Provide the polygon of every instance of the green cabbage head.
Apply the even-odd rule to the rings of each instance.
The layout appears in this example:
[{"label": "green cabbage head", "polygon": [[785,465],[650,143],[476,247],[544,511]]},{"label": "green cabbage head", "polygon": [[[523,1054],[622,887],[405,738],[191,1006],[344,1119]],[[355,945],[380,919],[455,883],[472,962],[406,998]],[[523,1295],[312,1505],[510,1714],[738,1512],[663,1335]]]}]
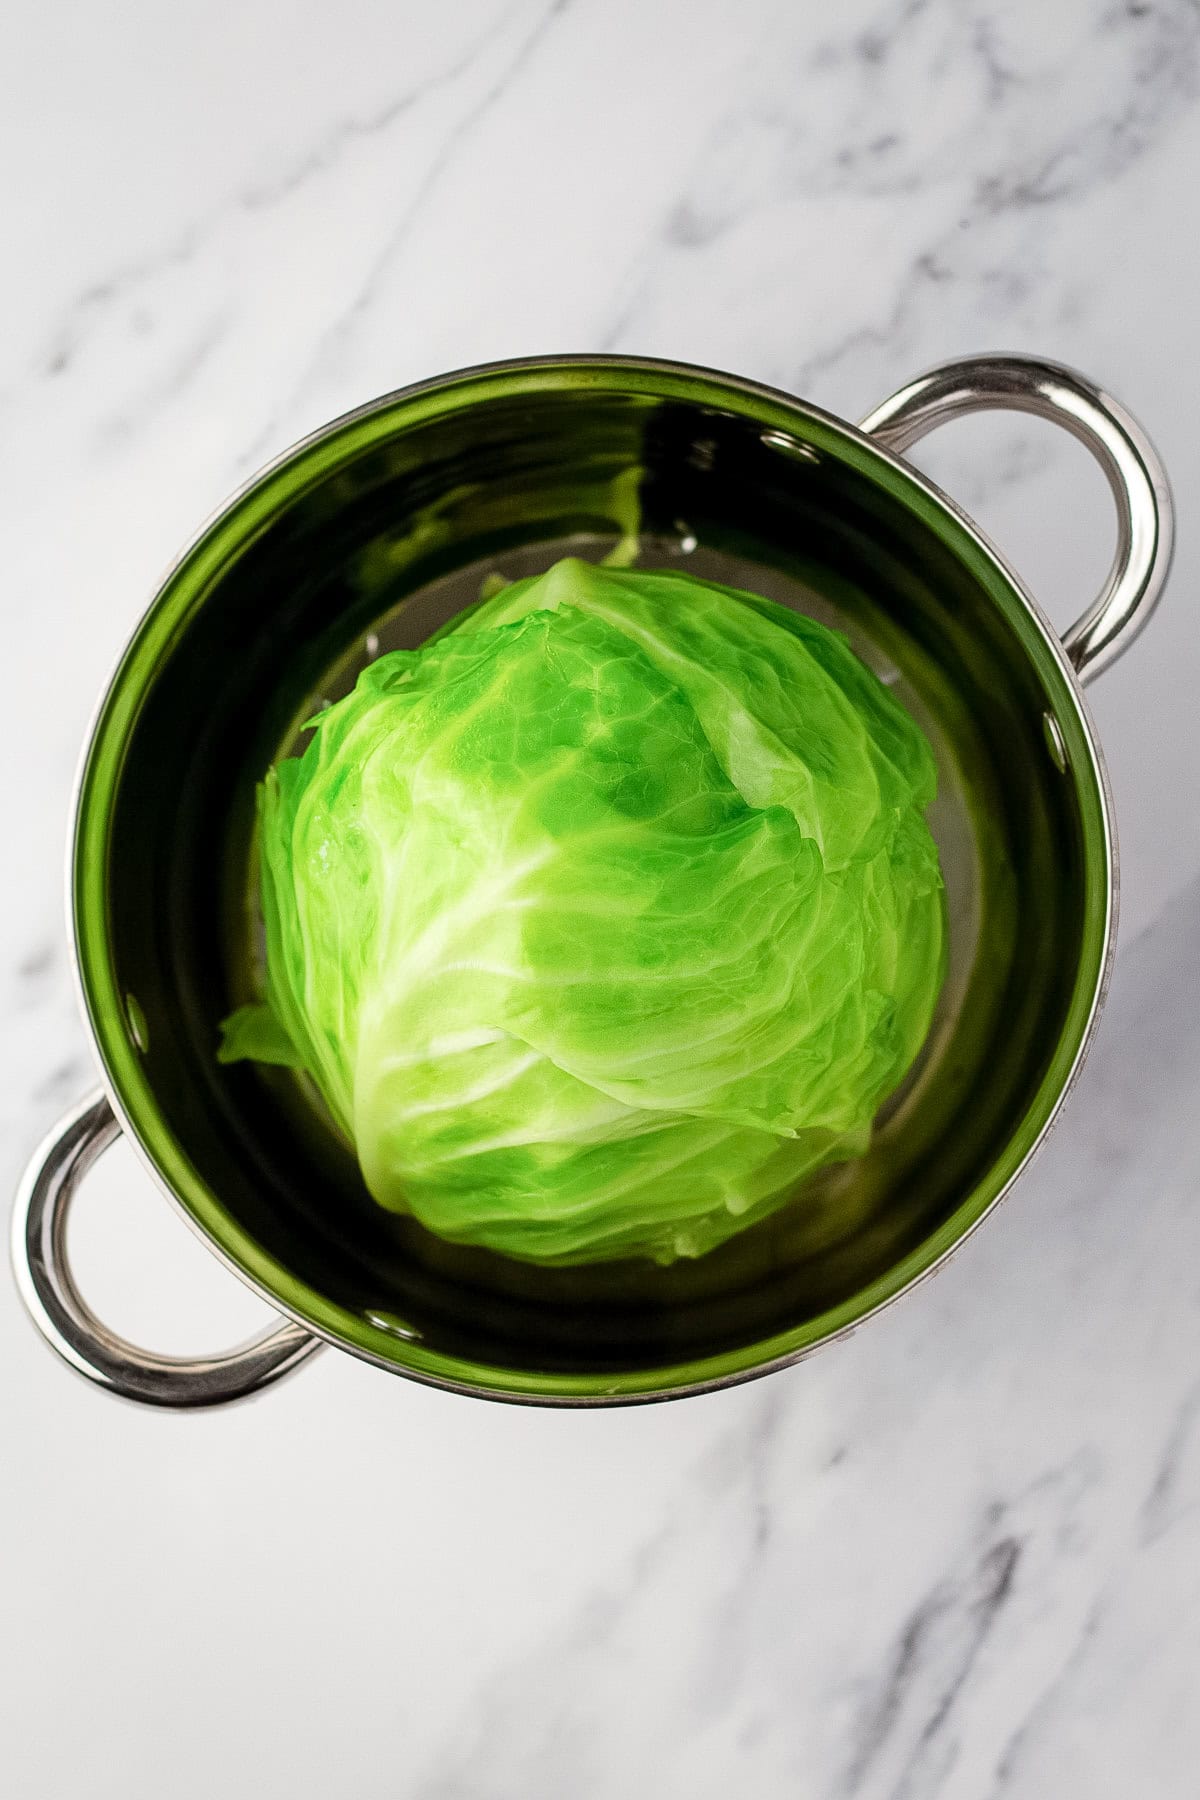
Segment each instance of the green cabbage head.
[{"label": "green cabbage head", "polygon": [[866,1148],[874,1113],[906,1073],[926,1035],[944,972],[944,906],[937,854],[922,812],[936,791],[933,754],[917,725],[836,633],[769,601],[675,572],[613,570],[570,559],[483,602],[422,648],[379,656],[349,696],[319,716],[304,754],[270,769],[258,793],[267,1003],[230,1019],[221,1055],[286,1063],[307,1071],[355,1148],[371,1195],[445,1238],[544,1263],[700,1255],[776,1207],[808,1171]]}]

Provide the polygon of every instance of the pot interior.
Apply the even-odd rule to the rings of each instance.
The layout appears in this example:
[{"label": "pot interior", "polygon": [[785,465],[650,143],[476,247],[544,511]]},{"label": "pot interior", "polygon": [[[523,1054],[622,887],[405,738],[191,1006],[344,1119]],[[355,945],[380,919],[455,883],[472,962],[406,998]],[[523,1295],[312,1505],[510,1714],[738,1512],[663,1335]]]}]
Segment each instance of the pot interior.
[{"label": "pot interior", "polygon": [[[83,986],[103,1061],[136,1136],[183,1203],[227,1257],[292,1311],[356,1350],[429,1376],[530,1397],[618,1399],[727,1378],[796,1352],[863,1314],[930,1264],[985,1211],[1044,1129],[1079,1057],[1100,985],[1109,935],[1107,822],[1088,726],[1052,645],[1001,567],[926,485],[823,416],[747,385],[654,365],[578,362],[480,372],[388,401],[304,446],[230,507],[184,559],[143,624],[109,693],[84,772],[74,892]],[[611,549],[637,496],[642,564],[674,563],[792,604],[841,629],[921,720],[939,756],[940,794],[932,813],[950,900],[951,974],[920,1063],[883,1113],[868,1155],[810,1178],[780,1212],[700,1260],[546,1269],[445,1243],[369,1199],[352,1156],[290,1073],[215,1062],[219,1020],[257,990],[252,827],[255,783],[321,701],[344,692],[372,654],[417,643],[476,595],[484,575],[535,573],[566,553],[597,557]]]}]

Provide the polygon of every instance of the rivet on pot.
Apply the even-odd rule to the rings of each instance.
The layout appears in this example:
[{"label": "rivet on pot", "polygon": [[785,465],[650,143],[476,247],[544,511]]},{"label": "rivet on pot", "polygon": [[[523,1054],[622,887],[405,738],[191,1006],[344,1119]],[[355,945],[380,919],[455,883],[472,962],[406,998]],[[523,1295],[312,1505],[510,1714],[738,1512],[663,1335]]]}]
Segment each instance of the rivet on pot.
[{"label": "rivet on pot", "polygon": [[1043,730],[1046,743],[1051,759],[1060,772],[1065,773],[1068,767],[1068,756],[1065,741],[1057,719],[1048,711],[1043,713]]},{"label": "rivet on pot", "polygon": [[369,1323],[390,1334],[407,1341],[420,1342],[423,1335],[419,1329],[391,1312],[376,1311],[365,1314]]},{"label": "rivet on pot", "polygon": [[794,458],[812,463],[819,463],[821,455],[812,447],[784,431],[771,429],[761,433],[760,440],[766,447],[776,449]]},{"label": "rivet on pot", "polygon": [[144,1054],[148,1051],[149,1042],[148,1027],[143,1008],[135,995],[130,992],[125,995],[125,1013],[130,1036],[136,1048]]}]

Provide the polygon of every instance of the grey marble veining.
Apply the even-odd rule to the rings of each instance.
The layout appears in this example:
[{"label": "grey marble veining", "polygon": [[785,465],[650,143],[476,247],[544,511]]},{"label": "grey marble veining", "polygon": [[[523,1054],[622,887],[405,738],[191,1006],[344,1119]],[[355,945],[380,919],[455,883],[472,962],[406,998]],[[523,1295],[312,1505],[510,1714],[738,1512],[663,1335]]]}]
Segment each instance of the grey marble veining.
[{"label": "grey marble veining", "polygon": [[[1194,1611],[1200,1579],[1200,1383],[1195,1364],[1200,1222],[1194,1203],[1200,1147],[1178,1141],[1200,1051],[1194,950],[1200,919],[1198,883],[1124,958],[1084,1095],[1008,1209],[916,1303],[896,1310],[837,1355],[764,1384],[693,1472],[672,1521],[640,1542],[612,1581],[462,1705],[414,1790],[448,1800],[502,1793],[631,1793],[652,1769],[654,1793],[717,1795],[734,1778],[747,1792],[885,1797],[1130,1792],[1187,1793],[1198,1730],[1189,1697],[1200,1634]],[[829,1436],[811,1431],[813,1407],[834,1427]]]},{"label": "grey marble veining", "polygon": [[[733,367],[856,417],[922,365],[977,349],[1029,349],[1075,362],[1144,418],[1173,474],[1182,526],[1176,572],[1160,617],[1092,695],[1112,774],[1123,847],[1123,942],[1101,1035],[1060,1127],[1014,1195],[940,1275],[854,1337],[789,1373],[699,1402],[598,1416],[527,1413],[433,1394],[330,1355],[245,1410],[177,1420],[108,1404],[55,1366],[0,1288],[0,1387],[6,1431],[0,1669],[0,1780],[20,1800],[380,1793],[390,1800],[704,1800],[733,1793],[769,1800],[1191,1800],[1200,1758],[1200,1108],[1200,741],[1191,518],[1200,496],[1193,350],[1200,251],[1192,226],[1200,157],[1200,10],[1192,0],[852,0],[836,9],[767,0],[466,0],[459,7],[181,2],[49,10],[16,0],[0,123],[11,200],[0,373],[8,867],[0,973],[0,1173],[9,1188],[34,1141],[91,1080],[65,959],[60,866],[72,771],[97,689],[170,556],[252,466],[334,412],[403,381],[496,355],[608,347]],[[1073,446],[1029,420],[992,420],[931,439],[920,460],[976,514],[1065,627],[1102,580],[1113,537],[1106,493]],[[75,1233],[88,1292],[130,1333],[170,1350],[219,1344],[255,1327],[263,1310],[184,1234],[118,1150],[90,1182]]]}]

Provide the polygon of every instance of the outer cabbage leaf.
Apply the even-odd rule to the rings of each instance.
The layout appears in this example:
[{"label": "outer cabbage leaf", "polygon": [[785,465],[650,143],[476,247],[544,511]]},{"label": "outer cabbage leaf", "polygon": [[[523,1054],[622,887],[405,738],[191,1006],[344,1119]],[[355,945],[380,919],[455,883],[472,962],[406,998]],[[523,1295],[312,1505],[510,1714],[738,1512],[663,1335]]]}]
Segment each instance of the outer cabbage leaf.
[{"label": "outer cabbage leaf", "polygon": [[363,673],[353,693],[320,717],[304,756],[279,763],[260,788],[261,887],[267,946],[267,1009],[245,1009],[228,1023],[222,1056],[291,1062],[309,1072],[356,1149],[371,1194],[445,1237],[544,1262],[701,1254],[780,1203],[807,1170],[865,1149],[876,1109],[904,1076],[927,1032],[944,971],[944,908],[936,851],[922,814],[936,787],[932,753],[915,723],[835,633],[767,601],[676,573],[608,570],[569,559],[480,603],[420,651],[385,654]]}]

